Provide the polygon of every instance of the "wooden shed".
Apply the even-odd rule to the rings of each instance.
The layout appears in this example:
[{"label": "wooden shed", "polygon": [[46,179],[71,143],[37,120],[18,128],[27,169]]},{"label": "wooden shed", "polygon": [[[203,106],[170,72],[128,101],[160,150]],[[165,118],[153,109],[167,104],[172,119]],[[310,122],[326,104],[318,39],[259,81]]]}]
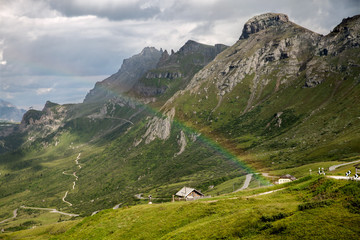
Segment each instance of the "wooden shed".
[{"label": "wooden shed", "polygon": [[178,191],[175,195],[180,198],[187,200],[195,200],[204,197],[204,195],[199,191],[193,188],[187,187],[183,187],[182,189]]}]

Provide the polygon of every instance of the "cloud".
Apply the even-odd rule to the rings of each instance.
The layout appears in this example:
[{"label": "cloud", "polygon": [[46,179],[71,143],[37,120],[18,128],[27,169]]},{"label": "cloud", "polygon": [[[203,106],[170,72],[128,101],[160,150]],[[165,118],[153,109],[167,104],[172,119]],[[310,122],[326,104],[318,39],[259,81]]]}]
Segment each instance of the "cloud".
[{"label": "cloud", "polygon": [[47,94],[55,90],[53,89],[55,88],[40,88],[36,90],[36,94],[39,95]]},{"label": "cloud", "polygon": [[1,40],[0,41],[0,65],[6,65],[7,63],[8,62],[4,59],[3,55],[3,51],[4,45],[3,47],[4,43],[4,39],[3,39]]},{"label": "cloud", "polygon": [[71,17],[76,16],[95,15],[99,17],[104,17],[113,20],[140,19],[149,19],[154,17],[160,13],[160,9],[158,4],[154,4],[150,1],[137,0],[129,1],[125,1],[105,0],[101,1],[87,0],[64,0],[60,1],[48,1],[49,5],[66,16]]},{"label": "cloud", "polygon": [[2,98],[9,99],[14,99],[14,96],[10,93],[5,93],[2,97]]}]

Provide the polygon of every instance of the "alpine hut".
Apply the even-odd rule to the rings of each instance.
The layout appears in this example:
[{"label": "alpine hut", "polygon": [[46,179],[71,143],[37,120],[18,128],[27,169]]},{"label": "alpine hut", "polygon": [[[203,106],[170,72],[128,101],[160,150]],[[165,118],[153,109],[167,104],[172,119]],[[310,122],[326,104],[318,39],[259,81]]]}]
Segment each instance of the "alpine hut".
[{"label": "alpine hut", "polygon": [[204,197],[204,195],[199,191],[193,188],[187,187],[183,187],[182,189],[178,191],[175,195],[180,198],[184,199],[188,201],[189,200],[195,200]]}]

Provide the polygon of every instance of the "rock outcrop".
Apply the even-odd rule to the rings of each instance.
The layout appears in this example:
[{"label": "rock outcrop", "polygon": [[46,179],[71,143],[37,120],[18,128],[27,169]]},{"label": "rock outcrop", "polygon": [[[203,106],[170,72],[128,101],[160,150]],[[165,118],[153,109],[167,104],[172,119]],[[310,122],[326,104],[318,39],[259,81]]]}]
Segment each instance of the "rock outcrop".
[{"label": "rock outcrop", "polygon": [[256,33],[264,29],[274,26],[279,26],[284,23],[289,22],[289,20],[288,16],[284,14],[274,13],[266,13],[268,14],[264,14],[256,16],[252,18],[246,22],[243,28],[242,34],[239,39],[246,39],[248,38],[250,34]]},{"label": "rock outcrop", "polygon": [[147,125],[147,129],[142,139],[145,139],[145,144],[148,144],[158,138],[162,140],[166,140],[169,138],[171,131],[171,126],[173,119],[175,115],[175,110],[174,108],[169,111],[165,113],[165,117],[159,117],[155,116],[149,121]]},{"label": "rock outcrop", "polygon": [[59,129],[65,125],[65,120],[67,116],[68,109],[65,106],[54,103],[47,101],[42,111],[32,110],[27,111],[24,115],[19,128],[20,131],[27,134],[28,138],[28,142],[31,142],[39,138],[44,138],[52,133],[56,133]]},{"label": "rock outcrop", "polygon": [[178,141],[178,145],[179,143],[180,148],[179,152],[175,153],[174,157],[175,155],[175,157],[178,156],[184,152],[187,145],[187,142],[185,134],[183,131],[180,131],[180,135]]}]

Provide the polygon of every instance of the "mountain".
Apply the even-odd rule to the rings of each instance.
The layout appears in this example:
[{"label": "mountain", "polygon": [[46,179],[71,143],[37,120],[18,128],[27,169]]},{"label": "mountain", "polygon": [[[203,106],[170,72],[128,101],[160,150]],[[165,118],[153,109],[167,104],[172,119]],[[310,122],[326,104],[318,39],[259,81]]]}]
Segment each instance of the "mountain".
[{"label": "mountain", "polygon": [[[228,191],[231,187],[221,188],[209,188],[210,186],[220,184],[231,179],[237,179],[237,186],[245,178],[246,170],[231,156],[224,154],[209,139],[204,139],[193,130],[184,128],[176,119],[171,119],[171,111],[164,117],[154,106],[144,103],[149,95],[136,91],[139,81],[147,80],[145,76],[156,69],[160,71],[183,71],[183,75],[176,77],[177,86],[185,87],[193,75],[226,47],[222,45],[210,46],[190,41],[177,52],[164,59],[164,54],[154,63],[153,55],[159,52],[153,48],[146,48],[139,54],[125,61],[117,74],[96,84],[94,88],[86,97],[83,103],[59,105],[48,101],[42,110],[29,110],[24,116],[19,126],[13,128],[13,134],[0,136],[0,167],[0,180],[8,184],[0,186],[0,196],[4,204],[1,213],[6,215],[21,202],[26,206],[56,206],[64,211],[75,212],[84,216],[101,209],[108,208],[120,203],[125,206],[140,203],[142,196],[153,195],[155,202],[167,201],[171,199],[170,193],[186,184],[203,190],[212,189],[218,194]],[[167,100],[171,95],[169,91],[176,91],[175,86],[170,84],[158,102]],[[128,90],[122,87],[125,81],[123,76],[131,76],[134,86]],[[138,74],[134,67],[137,64],[151,69],[143,73],[145,68],[141,67]],[[21,195],[13,202],[8,196]],[[71,170],[78,177],[68,176]],[[163,134],[162,129],[171,126],[167,131]],[[164,81],[170,80],[166,75]],[[76,158],[79,165],[74,162]]]},{"label": "mountain", "polygon": [[143,76],[138,81],[131,90],[132,96],[141,99],[146,102],[157,102],[156,106],[161,106],[164,102],[176,92],[186,87],[189,82],[196,72],[197,72],[210,62],[220,53],[228,47],[222,44],[217,44],[214,46],[207,45],[196,42],[192,40],[188,40],[177,52],[172,52],[170,56],[166,50],[165,50],[155,68],[151,69]]},{"label": "mountain", "polygon": [[185,89],[175,94],[162,108],[164,112],[173,109],[176,118],[211,138],[215,138],[249,163],[259,169],[282,169],[317,162],[356,158],[360,152],[360,136],[359,105],[358,107],[360,88],[359,82],[360,60],[359,15],[343,20],[330,34],[323,36],[310,31],[291,22],[286,15],[270,13],[254,17],[247,22],[239,39],[234,45],[224,51],[213,61],[197,73]]},{"label": "mountain", "polygon": [[20,122],[23,114],[26,112],[24,109],[18,109],[17,107],[10,103],[1,99],[0,100],[0,120],[14,122]]},{"label": "mountain", "polygon": [[162,104],[177,91],[186,87],[187,84],[195,73],[205,66],[228,46],[221,44],[217,44],[213,46],[203,44],[190,40],[176,52],[171,51],[171,55],[166,51],[158,50],[152,47],[145,47],[140,54],[135,55],[129,59],[125,59],[119,71],[103,81],[97,83],[85,98],[84,103],[99,102],[101,98],[106,101],[110,98],[127,95],[146,103],[158,101],[157,105],[160,106]]},{"label": "mountain", "polygon": [[140,53],[135,55],[130,58],[124,60],[122,65],[118,72],[112,75],[108,78],[100,82],[96,83],[95,88],[90,91],[85,98],[84,102],[98,101],[102,98],[107,97],[126,92],[133,87],[133,86],[142,75],[149,70],[154,68],[158,62],[162,54],[162,52],[158,50],[153,47],[146,47]]},{"label": "mountain", "polygon": [[[240,228],[239,215],[253,213],[257,216],[247,222],[247,226],[258,234],[257,238],[284,233],[302,235],[294,228],[305,219],[308,226],[321,220],[324,213],[344,213],[335,219],[358,218],[358,190],[355,184],[308,176],[311,169],[324,168],[329,175],[328,166],[360,159],[360,143],[359,99],[360,93],[360,15],[345,19],[327,36],[320,35],[291,22],[285,14],[269,13],[253,17],[245,24],[239,40],[232,46],[217,45],[211,46],[189,41],[175,53],[149,48],[127,60],[116,74],[97,84],[81,104],[59,105],[48,101],[42,111],[30,110],[24,116],[20,125],[14,128],[12,134],[0,135],[0,183],[0,209],[1,219],[9,218],[16,208],[20,216],[3,225],[6,231],[26,228],[93,214],[103,209],[122,206],[121,214],[129,213],[134,224],[142,221],[153,224],[153,216],[163,211],[165,216],[179,217],[176,227],[172,226],[157,234],[170,238],[183,233],[201,232],[210,238],[246,238],[246,228]],[[272,178],[289,173],[301,179],[293,185],[286,185],[282,194],[259,201],[245,194],[220,196],[240,188],[250,179],[249,188],[264,187],[272,184]],[[150,194],[154,203],[170,202],[173,194],[185,186],[195,188],[208,195],[220,197],[203,202],[163,204],[154,210],[144,206],[125,209],[129,206],[147,202]],[[118,232],[118,228],[101,232],[97,223],[115,219],[110,209],[98,215],[62,225],[75,227],[62,237],[80,238],[82,228],[92,234]],[[55,208],[70,215],[53,215],[39,208]],[[225,228],[214,228],[206,232],[209,226],[222,226],[223,221],[232,230],[225,234]],[[353,234],[351,223],[346,222],[343,231]],[[135,215],[143,210],[147,211],[146,216]],[[269,190],[280,190],[280,185]],[[258,188],[251,195],[263,190]],[[192,219],[192,212],[199,214]],[[256,173],[264,173],[267,179]],[[19,206],[36,207],[31,209]]]}]

